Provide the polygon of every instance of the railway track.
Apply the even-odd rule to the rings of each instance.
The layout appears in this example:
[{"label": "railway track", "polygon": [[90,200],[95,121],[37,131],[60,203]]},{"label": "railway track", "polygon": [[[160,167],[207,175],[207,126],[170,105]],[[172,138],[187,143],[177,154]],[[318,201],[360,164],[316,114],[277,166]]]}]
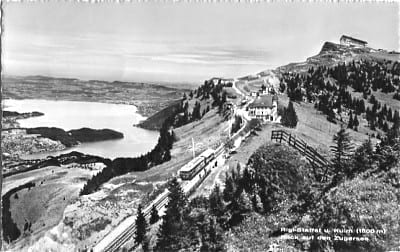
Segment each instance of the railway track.
[{"label": "railway track", "polygon": [[[93,252],[109,252],[120,251],[124,244],[125,244],[134,237],[136,230],[135,224],[136,216],[131,216],[126,219],[107,235],[93,248]],[[169,193],[167,189],[162,193],[150,204],[145,208],[143,212],[146,219],[150,219],[151,210],[154,204],[158,211],[159,211],[168,204],[168,197]],[[206,175],[199,178],[194,183],[190,183],[185,185],[184,191],[188,194],[192,193],[203,181],[210,172],[206,172]],[[211,164],[224,152],[222,147],[216,149],[218,154],[209,164],[213,165]]]},{"label": "railway track", "polygon": [[[119,251],[123,246],[125,244],[133,238],[136,231],[135,223],[136,219],[135,216],[131,216],[126,219],[107,235],[93,248],[92,252],[110,252]],[[154,204],[158,211],[167,205],[169,192],[166,190],[149,205],[145,208],[144,213],[145,218],[149,219],[151,210]],[[205,178],[210,172],[206,172],[205,176],[196,181],[190,184],[189,188],[182,188],[189,194],[192,192],[203,182]],[[224,145],[222,145],[216,149],[214,153],[214,158],[208,164],[212,163],[217,160],[219,156],[223,154],[224,150]],[[231,137],[233,139],[237,137],[245,127],[247,123],[247,119],[242,116],[242,118],[245,122],[241,128]],[[203,168],[203,169],[207,169],[207,165]]]},{"label": "railway track", "polygon": [[[93,252],[102,251],[111,251],[109,252],[117,251],[133,237],[136,231],[135,222],[136,218],[133,216],[126,218],[119,226],[124,230],[115,229],[108,235],[101,240],[93,249]],[[166,190],[149,205],[145,208],[143,212],[146,219],[150,219],[151,210],[154,204],[159,212],[163,207],[167,205],[169,192]],[[115,231],[115,234],[111,233]],[[111,242],[107,241],[111,239]]]}]

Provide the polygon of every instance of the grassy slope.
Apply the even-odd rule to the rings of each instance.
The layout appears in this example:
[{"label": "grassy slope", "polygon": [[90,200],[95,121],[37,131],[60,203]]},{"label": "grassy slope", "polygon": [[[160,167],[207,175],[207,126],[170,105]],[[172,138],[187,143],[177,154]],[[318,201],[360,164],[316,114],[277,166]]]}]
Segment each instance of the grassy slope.
[{"label": "grassy slope", "polygon": [[164,120],[170,116],[175,113],[176,110],[180,103],[179,99],[176,101],[172,102],[169,106],[163,109],[152,115],[145,120],[139,123],[137,126],[147,129],[152,130],[156,130],[160,129]]},{"label": "grassy slope", "polygon": [[74,168],[63,168],[50,166],[48,167],[16,175],[5,179],[4,183],[4,187],[6,191],[28,181],[33,182],[37,185],[29,190],[25,189],[18,192],[18,200],[11,196],[11,210],[13,219],[22,233],[24,226],[26,220],[32,223],[32,234],[28,237],[16,241],[12,248],[18,249],[28,244],[44,234],[48,230],[59,223],[62,218],[65,207],[78,198],[79,191],[86,180],[90,178],[96,171],[92,171],[84,169]]},{"label": "grassy slope", "polygon": [[[192,155],[192,136],[195,142],[196,155],[200,153],[209,147],[213,148],[220,143],[220,138],[228,133],[224,130],[228,127],[228,122],[222,122],[222,118],[217,114],[215,109],[213,109],[204,116],[201,120],[193,122],[178,128],[174,129],[174,131],[178,139],[178,141],[174,143],[171,153],[172,157],[171,161],[162,164],[144,172],[137,172],[126,175],[131,178],[132,174],[137,180],[151,181],[153,182],[167,180],[172,174],[176,173],[178,169],[189,161]],[[123,175],[110,181],[110,183],[121,182]]]},{"label": "grassy slope", "polygon": [[[227,122],[221,123],[222,118],[213,109],[204,116],[201,120],[193,122],[179,128],[173,129],[178,139],[174,144],[171,152],[172,160],[143,172],[133,172],[114,178],[102,186],[100,191],[86,197],[81,197],[74,205],[70,205],[66,211],[64,221],[72,222],[75,231],[71,235],[78,247],[82,248],[86,245],[91,246],[99,241],[115,226],[128,216],[134,214],[141,199],[157,185],[162,184],[192,158],[192,152],[191,148],[192,144],[191,139],[193,137],[196,144],[196,154],[200,153],[208,147],[213,147],[219,143],[221,135],[227,134],[224,131],[228,126]],[[106,227],[101,231],[95,231],[92,226],[85,225],[88,223],[96,222],[96,220],[110,220],[111,224]],[[81,241],[77,240],[78,235],[87,232],[87,235]]]}]

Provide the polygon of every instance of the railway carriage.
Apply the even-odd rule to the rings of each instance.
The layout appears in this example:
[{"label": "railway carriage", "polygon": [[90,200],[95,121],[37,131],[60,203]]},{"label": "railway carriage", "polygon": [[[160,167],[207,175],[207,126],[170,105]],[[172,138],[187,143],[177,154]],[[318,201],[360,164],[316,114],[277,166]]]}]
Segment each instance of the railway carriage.
[{"label": "railway carriage", "polygon": [[209,163],[215,158],[214,151],[213,149],[208,149],[202,153],[197,157],[193,159],[179,170],[179,176],[180,176],[182,180],[190,180],[197,174]]},{"label": "railway carriage", "polygon": [[214,159],[214,152],[216,152],[212,149],[208,149],[201,154],[200,155],[202,158],[203,156],[205,160],[205,164],[207,164],[212,160]]},{"label": "railway carriage", "polygon": [[180,176],[183,180],[189,180],[193,178],[204,166],[205,165],[204,158],[205,157],[199,156],[190,161],[190,162],[182,167],[179,172]]}]

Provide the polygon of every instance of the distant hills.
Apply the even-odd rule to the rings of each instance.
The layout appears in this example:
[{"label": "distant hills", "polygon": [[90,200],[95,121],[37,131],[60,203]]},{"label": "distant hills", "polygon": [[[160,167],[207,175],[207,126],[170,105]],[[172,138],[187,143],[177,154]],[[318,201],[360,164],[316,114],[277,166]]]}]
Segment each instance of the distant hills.
[{"label": "distant hills", "polygon": [[145,116],[151,115],[166,107],[177,99],[181,98],[183,93],[187,89],[180,89],[177,87],[169,87],[161,85],[136,82],[125,82],[117,81],[111,82],[107,81],[93,80],[86,81],[72,78],[58,78],[38,75],[36,76],[5,76],[3,79],[3,98],[26,99],[68,100],[112,103],[131,104],[138,107],[138,112]]}]

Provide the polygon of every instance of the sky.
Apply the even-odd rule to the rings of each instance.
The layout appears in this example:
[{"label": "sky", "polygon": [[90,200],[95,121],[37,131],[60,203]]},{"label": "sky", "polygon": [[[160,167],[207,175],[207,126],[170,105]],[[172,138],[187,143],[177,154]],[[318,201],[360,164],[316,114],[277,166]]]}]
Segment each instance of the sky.
[{"label": "sky", "polygon": [[48,1],[40,2],[6,3],[2,41],[3,73],[10,75],[42,75],[58,77],[68,77],[84,79],[162,82],[185,82],[198,83],[215,76],[222,77],[238,77],[259,72],[292,62],[298,62],[318,53],[325,41],[339,42],[340,35],[345,34],[368,41],[371,47],[399,51],[399,3],[364,3],[292,2],[278,1],[274,2],[244,3],[223,2],[225,3],[166,2],[102,3],[95,4],[72,2]]}]

